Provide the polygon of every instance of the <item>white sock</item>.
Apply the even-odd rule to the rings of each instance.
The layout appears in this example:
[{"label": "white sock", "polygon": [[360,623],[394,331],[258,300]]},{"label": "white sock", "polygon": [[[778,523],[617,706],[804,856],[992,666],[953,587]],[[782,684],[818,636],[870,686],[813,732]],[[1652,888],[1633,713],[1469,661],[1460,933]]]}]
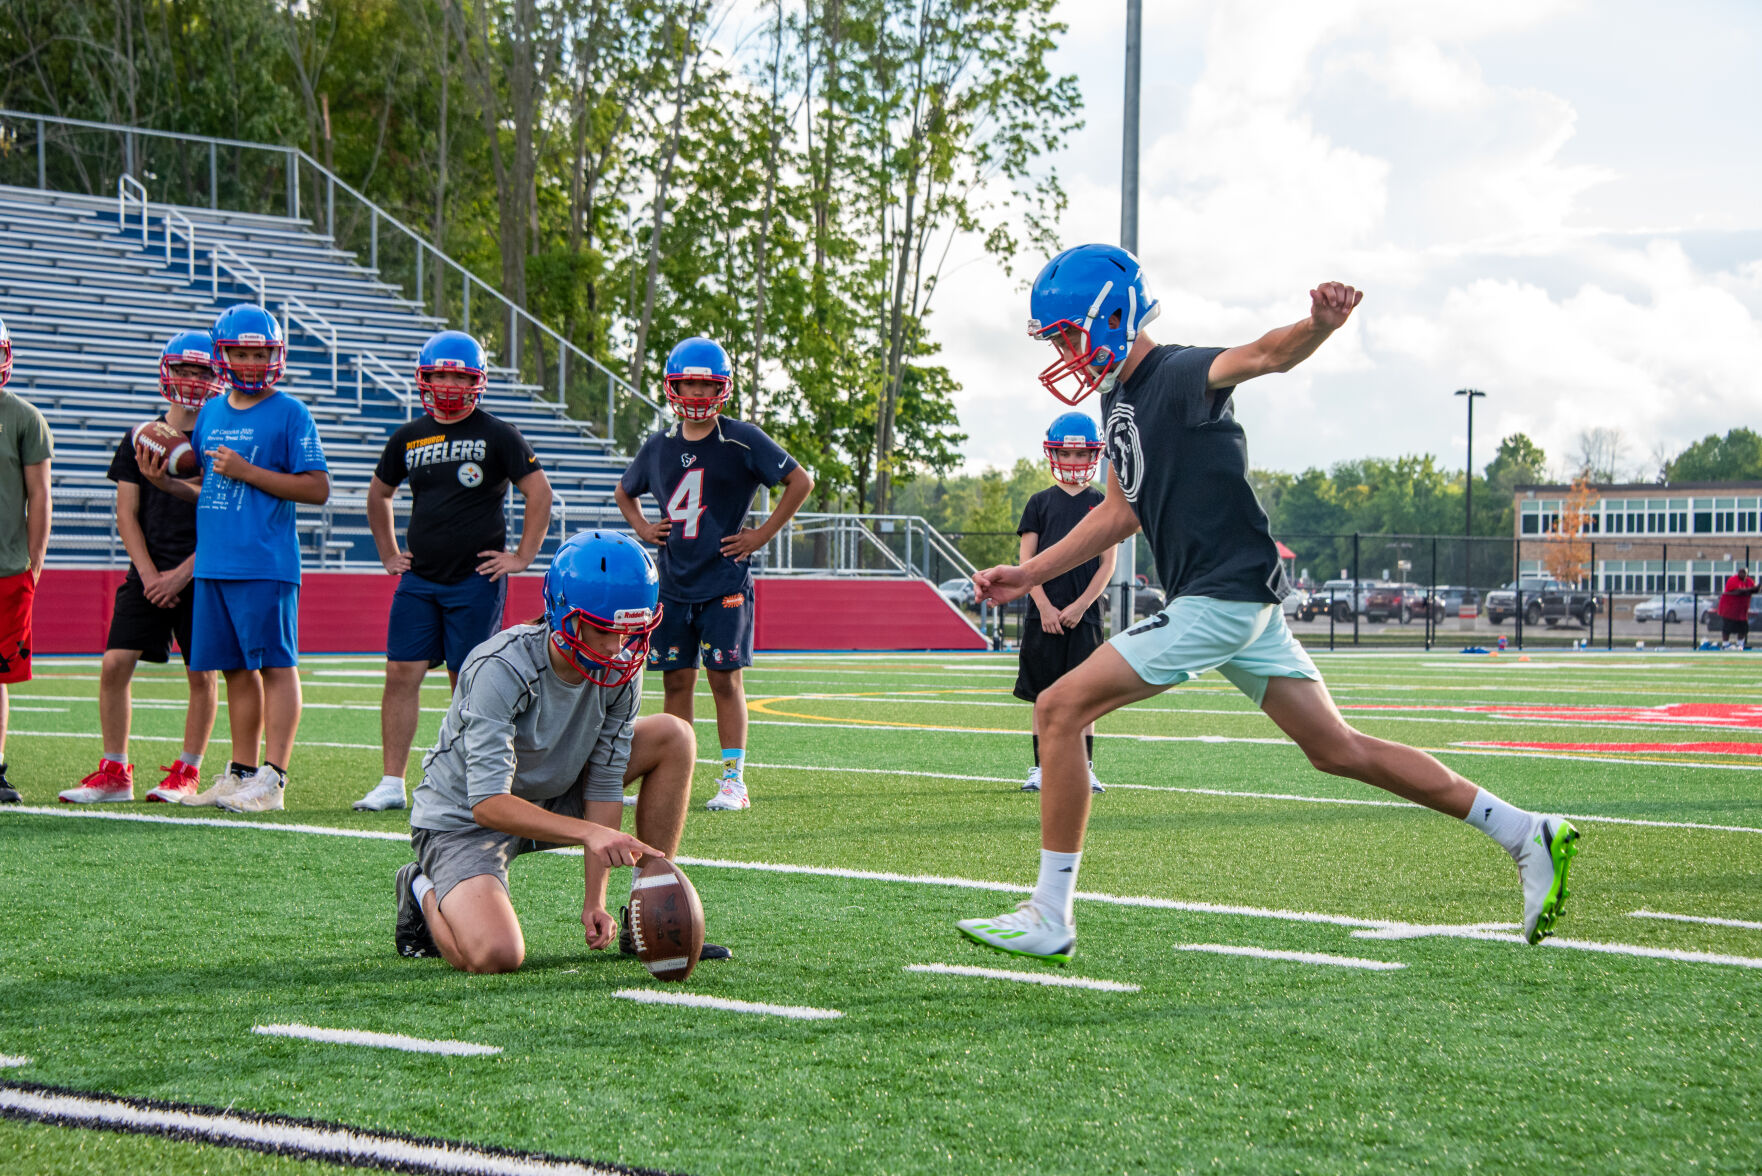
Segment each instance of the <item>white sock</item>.
[{"label": "white sock", "polygon": [[404,777],[387,774],[382,776],[379,786],[383,787],[387,785],[394,784],[401,790],[405,788],[405,782]]},{"label": "white sock", "polygon": [[1067,926],[1074,923],[1073,912],[1075,885],[1082,852],[1066,853],[1042,849],[1038,881],[1032,896],[1035,906],[1045,915],[1059,918]]},{"label": "white sock", "polygon": [[424,874],[418,873],[413,879],[411,885],[412,894],[419,908],[421,907],[427,895],[435,889],[431,880]]},{"label": "white sock", "polygon": [[1512,854],[1516,854],[1525,842],[1533,815],[1509,804],[1483,788],[1478,788],[1470,813],[1465,819],[1470,825],[1485,833]]}]

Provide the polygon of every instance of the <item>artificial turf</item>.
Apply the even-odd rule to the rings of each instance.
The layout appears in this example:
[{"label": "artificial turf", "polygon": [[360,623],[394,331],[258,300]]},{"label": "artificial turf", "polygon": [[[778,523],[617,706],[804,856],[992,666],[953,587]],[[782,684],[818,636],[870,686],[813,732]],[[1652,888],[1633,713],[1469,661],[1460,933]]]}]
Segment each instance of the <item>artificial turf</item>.
[{"label": "artificial turf", "polygon": [[[749,675],[752,811],[691,816],[681,854],[738,864],[691,867],[713,934],[737,959],[697,970],[686,989],[732,999],[839,1009],[841,1020],[806,1022],[631,1003],[611,994],[652,984],[637,964],[581,945],[579,858],[536,854],[511,870],[529,958],[519,974],[477,978],[391,954],[391,872],[409,856],[398,841],[0,812],[0,884],[11,901],[0,953],[0,1053],[33,1059],[0,1078],[299,1116],[682,1172],[1248,1171],[1756,1171],[1762,1160],[1754,1125],[1762,1082],[1762,969],[1451,938],[1365,939],[1330,923],[1083,900],[1073,975],[1136,983],[1139,993],[1094,992],[903,971],[932,962],[1034,970],[958,940],[953,920],[1003,911],[1019,896],[955,884],[781,873],[745,867],[783,864],[1030,885],[1035,864],[1034,799],[1016,788],[1027,766],[1027,709],[1009,698],[1010,664],[999,657],[806,658],[777,655]],[[1517,804],[1576,814],[1736,827],[1750,832],[1585,821],[1562,938],[1762,959],[1762,930],[1635,919],[1634,909],[1762,921],[1762,757],[1688,752],[1469,755],[1468,742],[1757,742],[1762,730],[1721,711],[1698,726],[1629,715],[1618,725],[1422,707],[1742,705],[1758,664],[1747,657],[1560,655],[1501,663],[1436,654],[1321,658],[1347,716],[1369,732],[1441,750],[1450,764]],[[1380,801],[1373,789],[1314,773],[1294,747],[1272,742],[1276,729],[1213,676],[1102,722],[1096,770],[1114,788],[1097,799],[1079,887],[1086,892],[1427,924],[1516,923],[1516,873],[1501,851],[1459,822],[1406,807],[1325,804],[1221,792]],[[238,820],[392,832],[404,816],[347,809],[379,776],[374,663],[314,658],[304,669],[308,703],[285,812]],[[30,804],[49,803],[96,759],[94,665],[44,662],[36,682],[15,690],[10,773]],[[0,1170],[276,1171],[283,1161],[170,1141],[0,1124]],[[251,1026],[282,1021],[497,1044],[496,1057],[443,1057],[253,1036]],[[1399,961],[1402,971],[1374,972],[1174,950],[1198,942]],[[136,736],[175,736],[180,710],[138,708]],[[136,698],[175,703],[181,686],[168,672],[143,672]],[[136,741],[137,762],[169,760],[176,743]],[[706,699],[700,701],[700,755],[716,755]],[[713,792],[713,765],[698,772],[696,804]],[[184,817],[142,804],[105,809]]]}]

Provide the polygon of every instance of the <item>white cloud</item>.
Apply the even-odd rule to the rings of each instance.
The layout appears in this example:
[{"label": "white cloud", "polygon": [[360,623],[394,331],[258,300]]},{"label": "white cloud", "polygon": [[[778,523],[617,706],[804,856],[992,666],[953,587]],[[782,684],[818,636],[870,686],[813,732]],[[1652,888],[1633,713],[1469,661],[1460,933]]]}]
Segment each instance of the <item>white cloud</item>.
[{"label": "white cloud", "polygon": [[[1758,88],[1741,55],[1705,54],[1692,66],[1638,52],[1660,18],[1656,9],[1526,1],[1477,5],[1364,0],[1355,3],[1155,4],[1147,17],[1141,254],[1166,310],[1152,334],[1180,342],[1239,342],[1305,313],[1307,288],[1325,277],[1354,281],[1368,292],[1354,325],[1291,376],[1269,378],[1240,398],[1257,463],[1289,469],[1370,454],[1429,451],[1459,463],[1463,433],[1455,386],[1485,387],[1477,435],[1524,429],[1557,455],[1589,424],[1618,424],[1645,450],[1656,437],[1676,444],[1758,418],[1755,375],[1762,367],[1762,230],[1753,214],[1690,248],[1674,226],[1702,224],[1702,203],[1743,209],[1762,135],[1731,92]],[[1026,297],[984,261],[951,278],[935,325],[951,367],[967,388],[960,401],[973,464],[1003,463],[1038,452],[1039,431],[1057,408],[1032,379],[1046,358],[1020,331]],[[1073,199],[1065,240],[1114,239],[1117,225],[1118,37],[1071,3],[1069,18],[1084,18],[1067,54],[1090,103],[1091,128],[1056,161]],[[1673,13],[1672,39],[1724,43],[1762,28],[1757,10],[1735,6]],[[1659,160],[1679,161],[1683,146],[1659,125],[1716,142],[1690,183],[1675,184]],[[1627,134],[1636,101],[1654,116],[1651,135]],[[1619,68],[1623,51],[1654,70]],[[1724,73],[1686,85],[1695,68]],[[1582,64],[1612,59],[1600,75]]]}]

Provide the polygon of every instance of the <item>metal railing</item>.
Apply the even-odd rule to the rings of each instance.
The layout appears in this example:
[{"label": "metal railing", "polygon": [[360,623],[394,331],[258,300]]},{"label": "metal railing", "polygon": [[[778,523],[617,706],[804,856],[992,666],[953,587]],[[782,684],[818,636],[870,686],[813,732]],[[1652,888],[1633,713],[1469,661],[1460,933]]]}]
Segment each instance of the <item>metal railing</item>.
[{"label": "metal railing", "polygon": [[[118,218],[124,233],[128,228],[128,201],[132,198],[137,199],[141,207],[140,230],[142,244],[145,245],[147,237],[148,195],[145,186],[127,171],[118,177],[117,186]],[[138,191],[138,198],[133,196]]]},{"label": "metal railing", "polygon": [[[354,210],[356,230],[364,214],[369,267],[382,277],[389,243],[381,242],[382,224],[411,250],[409,270],[391,279],[426,312],[430,310],[426,277],[436,274],[436,317],[470,332],[473,295],[496,306],[484,339],[501,344],[504,365],[520,374],[522,331],[556,350],[554,370],[539,355],[536,370],[541,386],[554,374],[556,404],[567,407],[571,367],[592,385],[604,380],[606,439],[615,443],[620,425],[632,436],[653,426],[662,416],[661,406],[598,360],[524,309],[299,148],[0,109],[0,119],[35,128],[35,178],[38,189],[50,188],[50,129],[57,131],[66,160],[56,159],[55,175],[94,191],[86,163],[96,154],[99,168],[120,162],[119,218],[127,225],[127,200],[137,192],[142,206],[142,239],[146,238],[146,188],[134,175],[146,174],[150,143],[172,144],[189,186],[187,148],[205,150],[207,158],[207,206],[220,209],[223,181],[236,193],[229,205],[254,196],[257,203],[273,198],[258,184],[269,173],[244,167],[245,153],[264,153],[281,159],[282,193],[278,201],[288,217],[301,217],[301,190],[308,180],[323,199],[323,231],[342,248],[337,213],[337,191]],[[120,158],[110,151],[80,152],[74,143],[81,132],[100,132],[121,144]],[[459,315],[446,314],[443,274],[452,272],[459,290]],[[219,164],[222,151],[233,154],[235,165],[224,170]],[[0,182],[14,182],[7,178],[7,160],[0,160]]]},{"label": "metal railing", "polygon": [[170,268],[172,261],[172,244],[174,232],[181,232],[187,242],[187,281],[193,285],[196,279],[195,274],[196,232],[194,224],[188,218],[171,206],[165,206],[162,217],[164,226],[164,256],[166,268]]},{"label": "metal railing", "polygon": [[413,419],[420,398],[407,374],[376,355],[369,353],[358,353],[353,357],[356,374],[356,407],[361,408],[364,401],[364,381],[370,380],[377,386],[396,398],[405,411],[405,420]]},{"label": "metal railing", "polygon": [[289,327],[296,324],[308,335],[324,343],[329,354],[331,363],[330,387],[333,393],[337,390],[339,361],[338,335],[335,326],[295,295],[280,295],[283,314],[283,333],[285,339],[290,334]]}]

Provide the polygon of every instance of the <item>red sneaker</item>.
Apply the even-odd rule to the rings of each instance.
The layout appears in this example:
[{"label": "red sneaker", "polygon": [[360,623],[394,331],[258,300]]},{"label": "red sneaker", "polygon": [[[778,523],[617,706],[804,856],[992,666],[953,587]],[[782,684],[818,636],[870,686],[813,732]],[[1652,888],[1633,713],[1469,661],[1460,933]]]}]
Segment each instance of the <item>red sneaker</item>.
[{"label": "red sneaker", "polygon": [[159,785],[145,795],[145,801],[179,804],[186,797],[195,795],[199,790],[199,769],[180,760],[169,766],[162,766],[161,770],[167,773]]},{"label": "red sneaker", "polygon": [[133,801],[132,765],[101,758],[98,770],[84,778],[79,786],[58,793],[61,802],[78,804]]}]

